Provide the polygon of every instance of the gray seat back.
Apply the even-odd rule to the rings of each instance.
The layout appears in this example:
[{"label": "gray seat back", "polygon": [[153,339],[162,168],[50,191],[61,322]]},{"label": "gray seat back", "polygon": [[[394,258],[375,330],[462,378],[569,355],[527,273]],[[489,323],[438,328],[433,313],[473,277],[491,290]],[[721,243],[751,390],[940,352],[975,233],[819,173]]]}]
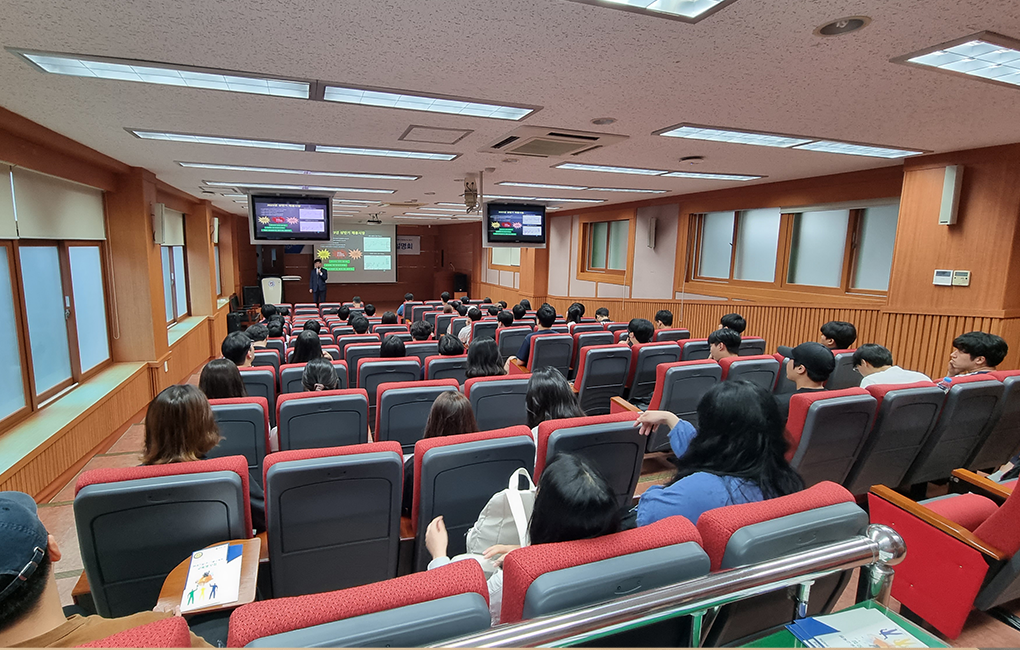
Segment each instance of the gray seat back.
[{"label": "gray seat back", "polygon": [[496,339],[500,355],[505,359],[516,355],[523,341],[532,330],[530,327],[508,327],[496,330]]},{"label": "gray seat back", "polygon": [[371,332],[378,335],[382,338],[390,334],[401,334],[399,333],[408,334],[409,332],[408,327],[404,325],[375,325],[370,328]]},{"label": "gray seat back", "polygon": [[685,340],[690,338],[690,331],[683,328],[665,328],[654,331],[653,342],[674,341]]},{"label": "gray seat back", "polygon": [[344,356],[348,369],[348,383],[351,388],[359,387],[357,374],[358,360],[365,358],[378,358],[381,353],[381,343],[360,343],[347,346],[344,352]]},{"label": "gray seat back", "polygon": [[272,366],[278,373],[280,364],[280,354],[274,349],[264,349],[254,352],[254,357],[252,361],[252,366],[258,367],[263,366]]},{"label": "gray seat back", "polygon": [[439,446],[427,450],[421,460],[421,476],[415,475],[418,499],[415,571],[425,570],[431,558],[424,545],[426,527],[437,516],[442,515],[449,535],[448,555],[452,557],[465,551],[465,536],[491,497],[506,488],[510,477],[516,469],[524,468],[533,473],[536,446],[531,436],[512,436]]},{"label": "gray seat back", "polygon": [[600,329],[594,331],[576,332],[573,334],[574,342],[574,349],[572,366],[576,369],[579,351],[585,347],[589,347],[599,345],[610,345],[616,343],[615,338],[613,333]]},{"label": "gray seat back", "polygon": [[276,425],[276,415],[275,411],[276,397],[276,378],[275,371],[268,367],[256,368],[251,367],[246,369],[241,369],[241,377],[248,397],[265,397],[270,410],[270,421],[272,425]]},{"label": "gray seat back", "polygon": [[989,430],[984,442],[974,453],[966,466],[974,471],[1002,466],[1020,450],[1020,375],[1010,375],[1002,377],[1003,395],[990,420]]},{"label": "gray seat back", "polygon": [[976,449],[980,447],[989,431],[988,424],[1003,396],[1003,385],[990,376],[988,381],[974,381],[963,383],[952,382],[938,420],[903,480],[905,484],[914,484],[948,478],[953,469],[964,467]]},{"label": "gray seat back", "polygon": [[[422,320],[425,313],[429,311],[435,311],[435,307],[432,305],[425,304],[423,305],[413,305],[411,308],[411,321],[416,322]],[[406,307],[405,312],[406,314]]]},{"label": "gray seat back", "polygon": [[269,466],[266,473],[266,501],[269,554],[274,597],[294,596],[347,588],[396,577],[400,529],[402,457],[390,450],[278,462]]},{"label": "gray seat back", "polygon": [[195,551],[219,542],[250,537],[250,531],[245,531],[245,502],[248,498],[239,475],[231,471],[214,471],[206,473],[174,475],[89,485],[81,489],[75,497],[73,509],[81,556],[97,612],[108,619],[150,610],[155,606],[163,583],[169,572]]},{"label": "gray seat back", "polygon": [[[682,362],[657,368],[656,387],[649,406],[649,410],[666,410],[689,422],[697,428],[698,424],[697,406],[703,396],[721,380],[721,367],[715,362],[708,360],[689,362]],[[668,450],[670,446],[668,436],[669,430],[665,427],[659,427],[649,435],[647,451],[652,452]]]},{"label": "gray seat back", "polygon": [[609,422],[556,429],[549,436],[546,450],[545,463],[549,463],[557,453],[564,452],[576,453],[583,456],[595,465],[612,486],[622,508],[630,506],[640,473],[645,448],[647,441],[638,431],[631,420],[619,422]]},{"label": "gray seat back", "polygon": [[656,369],[659,364],[676,362],[680,360],[681,348],[671,342],[664,342],[660,344],[651,343],[642,345],[637,351],[636,357],[632,361],[631,375],[629,379],[630,387],[628,394],[628,399],[633,402],[648,401],[654,392],[656,380]]},{"label": "gray seat back", "polygon": [[459,317],[459,316],[452,319],[447,332],[455,336],[458,336],[461,329],[469,324],[469,319],[466,317]]},{"label": "gray seat back", "polygon": [[535,578],[525,592],[523,618],[528,619],[578,607],[586,606],[707,575],[710,569],[710,561],[704,550],[695,542],[685,542],[637,552],[545,573]]},{"label": "gray seat back", "polygon": [[435,321],[435,331],[437,337],[447,333],[450,323],[457,314],[442,314],[437,315]]},{"label": "gray seat back", "polygon": [[457,380],[459,384],[463,384],[466,380],[467,360],[466,354],[459,356],[434,356],[426,358],[425,367],[425,380],[453,378]]},{"label": "gray seat back", "polygon": [[299,449],[341,446],[366,443],[369,418],[369,405],[364,395],[357,394],[337,395],[326,395],[309,392],[282,401],[279,412],[278,438],[281,451]]},{"label": "gray seat back", "polygon": [[337,340],[339,342],[340,337],[345,336],[351,336],[355,335],[353,327],[346,325],[339,325],[331,327],[331,332]]},{"label": "gray seat back", "polygon": [[765,358],[745,359],[738,358],[731,363],[726,377],[726,381],[747,381],[761,387],[770,392],[775,383],[780,366],[779,362],[771,356],[757,355]]},{"label": "gray seat back", "polygon": [[[869,394],[826,398],[814,401],[808,409],[800,435],[800,440],[790,464],[801,476],[807,488],[822,481],[842,483],[846,478],[856,459],[871,428],[878,402]],[[791,400],[791,423],[796,402],[807,395],[794,395]]]},{"label": "gray seat back", "polygon": [[605,330],[601,324],[595,323],[577,323],[570,332],[573,334],[579,334],[589,332],[604,332]]},{"label": "gray seat back", "polygon": [[377,425],[373,436],[376,441],[391,440],[400,443],[405,453],[412,453],[416,442],[421,439],[434,401],[441,393],[458,391],[455,386],[426,386],[392,388],[384,390],[379,397],[380,402],[377,406]]},{"label": "gray seat back", "polygon": [[266,349],[269,349],[278,351],[281,360],[285,358],[287,349],[285,340],[281,338],[268,338],[266,344]]},{"label": "gray seat back", "polygon": [[[305,364],[301,364],[290,367],[283,367],[280,372],[280,394],[304,392],[304,388],[302,380]],[[338,389],[344,389],[348,388],[348,375],[346,362],[338,360],[333,360],[332,364],[337,375],[338,379]]]},{"label": "gray seat back", "polygon": [[470,592],[344,619],[260,638],[248,643],[245,647],[283,648],[318,647],[420,647],[456,637],[486,630],[492,625],[487,603],[481,595]]},{"label": "gray seat back", "polygon": [[432,327],[434,332],[436,331],[436,317],[442,313],[441,309],[440,311],[427,311],[423,313],[422,318],[425,322],[429,323]]},{"label": "gray seat back", "polygon": [[221,434],[220,443],[206,454],[206,458],[217,458],[229,456],[245,456],[249,470],[249,480],[262,486],[263,463],[266,452],[267,433],[266,429],[267,415],[260,404],[252,403],[228,404],[214,404],[211,407]]},{"label": "gray seat back", "polygon": [[553,367],[560,371],[566,379],[568,375],[573,353],[573,337],[567,334],[550,334],[538,336],[531,338],[531,349],[528,366],[532,372],[545,367]]},{"label": "gray seat back", "polygon": [[746,337],[741,339],[741,344],[738,351],[739,356],[753,356],[765,354],[766,343],[764,339],[759,337]]},{"label": "gray seat back", "polygon": [[843,485],[855,495],[864,494],[874,485],[899,486],[937,420],[946,395],[935,385],[926,387],[907,388],[886,392],[878,407],[875,422],[850,473]]},{"label": "gray seat back", "polygon": [[381,343],[381,338],[378,334],[370,333],[364,334],[348,334],[336,337],[336,343],[343,354],[349,344],[358,344]]},{"label": "gray seat back", "polygon": [[526,398],[529,375],[517,375],[476,382],[469,379],[465,384],[465,389],[475,415],[480,431],[486,431],[521,424],[527,424]]},{"label": "gray seat back", "polygon": [[685,361],[694,360],[702,360],[710,358],[710,346],[707,339],[689,339],[680,342],[681,348],[681,355],[679,360]]},{"label": "gray seat back", "polygon": [[369,396],[370,418],[374,420],[378,384],[396,382],[417,381],[421,380],[421,365],[417,358],[391,358],[362,362],[358,368],[359,386],[367,391]]},{"label": "gray seat back", "polygon": [[417,357],[420,362],[420,366],[424,368],[425,359],[430,356],[434,356],[438,355],[438,342],[434,340],[430,341],[417,341],[405,344],[405,353],[406,357]]},{"label": "gray seat back", "polygon": [[839,390],[859,386],[863,377],[853,368],[853,351],[844,351],[834,355],[835,361],[835,365],[834,369],[825,385],[827,390]]},{"label": "gray seat back", "polygon": [[615,333],[619,331],[627,331],[629,327],[629,323],[609,322],[604,324],[606,331]]},{"label": "gray seat back", "polygon": [[497,328],[498,328],[498,321],[484,320],[473,322],[471,341],[478,340],[482,338],[490,338],[495,340]]},{"label": "gray seat back", "polygon": [[622,396],[629,373],[632,356],[632,350],[628,347],[613,345],[582,350],[578,363],[584,365],[579,368],[575,386],[578,390],[578,396],[582,410],[588,415],[601,415],[610,413],[610,401],[612,397]]}]

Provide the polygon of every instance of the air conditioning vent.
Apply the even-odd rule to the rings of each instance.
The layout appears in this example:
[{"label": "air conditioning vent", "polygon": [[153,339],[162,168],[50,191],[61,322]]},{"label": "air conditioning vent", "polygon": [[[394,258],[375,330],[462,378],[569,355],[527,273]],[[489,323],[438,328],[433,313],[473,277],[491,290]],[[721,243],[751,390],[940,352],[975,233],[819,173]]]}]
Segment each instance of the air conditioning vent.
[{"label": "air conditioning vent", "polygon": [[567,130],[533,126],[522,126],[479,151],[486,152],[548,158],[566,158],[626,140],[629,136],[621,135]]}]

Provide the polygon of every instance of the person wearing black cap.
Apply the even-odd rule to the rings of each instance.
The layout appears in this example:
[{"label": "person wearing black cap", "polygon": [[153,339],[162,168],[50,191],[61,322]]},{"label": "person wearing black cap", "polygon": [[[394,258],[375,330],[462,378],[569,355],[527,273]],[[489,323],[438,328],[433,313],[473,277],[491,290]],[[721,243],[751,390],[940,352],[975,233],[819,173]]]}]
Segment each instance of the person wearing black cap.
[{"label": "person wearing black cap", "polygon": [[835,360],[831,351],[819,342],[806,342],[797,346],[790,351],[785,362],[786,377],[797,386],[795,392],[775,396],[780,412],[781,419],[785,423],[788,418],[790,400],[792,395],[825,390],[825,384],[835,367]]},{"label": "person wearing black cap", "polygon": [[[48,534],[39,518],[34,500],[26,493],[0,491],[0,647],[72,647],[88,643],[171,616],[170,612],[143,612],[124,617],[108,619],[98,615],[64,617],[52,564],[60,560],[61,554],[54,537]],[[192,632],[191,647],[213,647]]]}]

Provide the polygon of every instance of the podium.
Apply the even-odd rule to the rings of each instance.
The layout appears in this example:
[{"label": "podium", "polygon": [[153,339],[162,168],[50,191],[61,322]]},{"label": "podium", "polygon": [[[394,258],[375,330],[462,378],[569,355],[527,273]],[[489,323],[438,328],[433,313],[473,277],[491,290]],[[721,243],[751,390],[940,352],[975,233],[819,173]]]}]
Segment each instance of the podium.
[{"label": "podium", "polygon": [[264,277],[261,282],[264,304],[271,304],[275,305],[283,302],[283,282],[281,277]]}]

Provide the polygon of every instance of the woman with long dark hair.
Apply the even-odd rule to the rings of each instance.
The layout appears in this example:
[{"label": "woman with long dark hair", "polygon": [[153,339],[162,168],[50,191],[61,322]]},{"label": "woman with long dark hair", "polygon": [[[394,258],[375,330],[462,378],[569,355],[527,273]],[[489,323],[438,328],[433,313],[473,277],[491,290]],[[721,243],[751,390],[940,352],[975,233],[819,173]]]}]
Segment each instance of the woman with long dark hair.
[{"label": "woman with long dark hair", "polygon": [[208,399],[218,399],[246,397],[246,390],[239,370],[236,364],[226,358],[220,358],[208,362],[200,373],[199,387]]},{"label": "woman with long dark hair", "polygon": [[636,420],[642,434],[648,435],[658,426],[670,426],[670,446],[678,459],[676,475],[664,486],[653,486],[643,494],[637,507],[637,525],[645,525],[670,516],[681,515],[695,523],[704,511],[728,505],[760,501],[797,492],[805,487],[802,480],[785,459],[787,444],[777,404],[769,392],[757,385],[744,381],[720,382],[704,395],[698,406],[699,430],[667,411],[646,411]]},{"label": "woman with long dark hair", "polygon": [[497,344],[492,338],[484,337],[473,342],[468,350],[467,359],[466,378],[497,376],[506,374]]},{"label": "woman with long dark hair", "polygon": [[295,343],[294,350],[288,363],[305,363],[313,359],[328,357],[328,354],[323,352],[318,334],[311,330],[306,329],[299,334]]},{"label": "woman with long dark hair", "polygon": [[551,367],[545,367],[537,370],[530,375],[526,396],[527,426],[535,430],[540,423],[549,420],[585,416],[578,400],[570,385],[559,370]]}]

